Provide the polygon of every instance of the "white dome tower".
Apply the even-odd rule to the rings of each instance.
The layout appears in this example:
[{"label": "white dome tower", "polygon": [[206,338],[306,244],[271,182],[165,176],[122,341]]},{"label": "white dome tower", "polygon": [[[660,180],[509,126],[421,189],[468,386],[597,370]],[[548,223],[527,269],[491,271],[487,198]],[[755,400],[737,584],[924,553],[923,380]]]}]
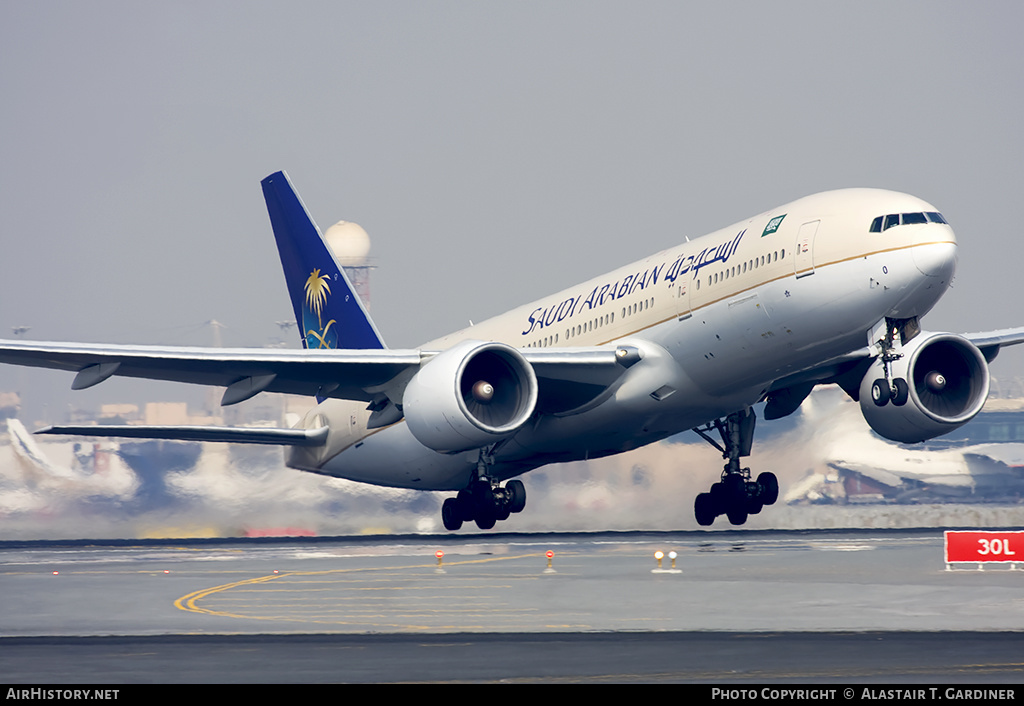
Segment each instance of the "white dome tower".
[{"label": "white dome tower", "polygon": [[369,310],[369,290],[368,283],[370,267],[367,263],[371,245],[369,236],[363,228],[355,223],[340,220],[325,231],[324,238],[339,264],[344,269],[347,276],[364,306]]},{"label": "white dome tower", "polygon": [[355,223],[344,221],[339,221],[326,230],[324,237],[339,263],[344,267],[356,267],[365,265],[370,249],[370,240],[368,235],[362,227]]}]

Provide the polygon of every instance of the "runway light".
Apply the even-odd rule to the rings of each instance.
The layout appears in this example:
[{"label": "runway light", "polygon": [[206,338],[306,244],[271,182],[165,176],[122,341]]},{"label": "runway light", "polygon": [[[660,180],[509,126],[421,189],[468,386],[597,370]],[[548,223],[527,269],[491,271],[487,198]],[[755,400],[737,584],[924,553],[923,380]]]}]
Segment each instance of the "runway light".
[{"label": "runway light", "polygon": [[543,573],[547,574],[556,573],[552,566],[553,552],[552,550],[548,550],[545,554],[547,561],[547,566]]},{"label": "runway light", "polygon": [[443,550],[438,549],[435,553],[438,562],[437,567],[435,570],[435,573],[446,573],[443,567],[443,558],[444,554]]},{"label": "runway light", "polygon": [[274,570],[273,571],[274,574],[278,574],[279,572],[280,571],[276,569]]},{"label": "runway light", "polygon": [[52,575],[59,575],[59,571],[54,571],[53,570]]},{"label": "runway light", "polygon": [[168,574],[171,572],[168,570],[164,570],[163,574]]},{"label": "runway light", "polygon": [[652,573],[665,574],[678,574],[682,572],[674,566],[677,555],[676,551],[671,551],[667,554],[671,560],[671,568],[665,570],[662,566],[662,561],[665,555],[665,553],[660,550],[655,552],[655,557],[657,561],[657,567],[651,570]]}]

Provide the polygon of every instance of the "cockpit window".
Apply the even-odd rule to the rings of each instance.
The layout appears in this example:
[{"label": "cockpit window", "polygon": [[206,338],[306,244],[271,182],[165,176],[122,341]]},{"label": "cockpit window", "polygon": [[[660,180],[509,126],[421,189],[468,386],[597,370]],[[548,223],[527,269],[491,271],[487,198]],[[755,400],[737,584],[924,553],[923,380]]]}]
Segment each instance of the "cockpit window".
[{"label": "cockpit window", "polygon": [[869,232],[881,232],[895,226],[915,224],[935,223],[948,224],[944,217],[938,212],[927,212],[925,213],[918,212],[914,213],[892,214],[877,217],[872,221]]}]

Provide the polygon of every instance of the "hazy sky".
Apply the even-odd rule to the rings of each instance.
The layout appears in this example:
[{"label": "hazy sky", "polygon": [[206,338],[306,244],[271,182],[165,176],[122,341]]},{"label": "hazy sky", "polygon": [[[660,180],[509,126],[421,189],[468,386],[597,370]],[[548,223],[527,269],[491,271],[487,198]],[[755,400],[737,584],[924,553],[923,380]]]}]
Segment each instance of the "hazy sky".
[{"label": "hazy sky", "polygon": [[[408,347],[800,196],[843,186],[873,186],[905,191],[927,199],[946,215],[960,239],[960,265],[954,288],[924,322],[929,330],[973,331],[1024,324],[1020,297],[1022,236],[1012,224],[1024,189],[1024,54],[1018,37],[1024,9],[1020,2],[527,2],[258,2],[3,2],[0,18],[0,337],[25,324],[36,339],[183,344],[212,343],[206,320],[223,322],[225,346],[262,345],[281,335],[275,322],[292,316],[258,181],[285,168],[323,229],[341,218],[362,224],[373,240],[372,311],[390,346]],[[0,390],[20,389],[29,411],[137,399],[142,395],[194,400],[187,387],[116,380],[71,396],[69,374],[0,367]],[[1022,354],[1004,354],[992,369],[996,377],[1024,374]]]}]

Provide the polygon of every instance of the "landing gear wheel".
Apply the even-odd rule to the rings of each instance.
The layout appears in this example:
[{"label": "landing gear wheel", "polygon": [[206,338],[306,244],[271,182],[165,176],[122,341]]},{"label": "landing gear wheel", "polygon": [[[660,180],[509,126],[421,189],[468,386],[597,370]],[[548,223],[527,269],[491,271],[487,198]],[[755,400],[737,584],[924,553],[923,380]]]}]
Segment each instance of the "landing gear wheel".
[{"label": "landing gear wheel", "polygon": [[486,530],[493,528],[496,523],[497,519],[493,509],[487,509],[479,514],[475,519],[475,521],[479,529]]},{"label": "landing gear wheel", "polygon": [[875,405],[881,407],[886,405],[891,400],[891,389],[889,383],[886,379],[881,378],[875,380],[871,388],[871,393],[872,399]]},{"label": "landing gear wheel", "polygon": [[442,507],[442,519],[445,529],[452,531],[456,531],[462,528],[463,522],[460,505],[457,499],[451,497],[444,500]]},{"label": "landing gear wheel", "polygon": [[762,499],[758,497],[752,497],[748,499],[747,509],[748,515],[754,515],[760,513],[763,508],[764,504]]},{"label": "landing gear wheel", "polygon": [[744,501],[744,506],[739,506],[739,503],[735,504],[727,510],[726,514],[730,523],[735,526],[743,525],[747,521],[748,514]]},{"label": "landing gear wheel", "polygon": [[747,494],[745,481],[741,475],[735,473],[731,473],[722,480],[723,490],[722,495],[726,502],[726,506],[738,505],[740,501],[744,500]]},{"label": "landing gear wheel", "polygon": [[694,507],[696,520],[700,526],[708,526],[712,525],[717,515],[714,499],[710,493],[701,493],[696,496]]},{"label": "landing gear wheel", "polygon": [[902,378],[897,378],[893,380],[893,392],[892,401],[895,406],[902,406],[906,404],[909,398],[909,386],[906,380]]},{"label": "landing gear wheel", "polygon": [[775,474],[770,472],[764,472],[759,474],[756,481],[761,493],[761,498],[764,505],[772,505],[778,500],[779,487],[778,480]]},{"label": "landing gear wheel", "polygon": [[725,486],[722,482],[717,482],[712,485],[709,493],[711,500],[710,506],[716,516],[723,514],[728,504],[727,497],[727,492]]},{"label": "landing gear wheel", "polygon": [[471,522],[474,518],[474,504],[472,494],[467,490],[460,490],[456,497],[458,516],[463,522]]},{"label": "landing gear wheel", "polygon": [[508,506],[511,513],[519,513],[525,508],[526,500],[526,490],[522,481],[518,480],[513,480],[506,482],[505,490],[509,497],[509,502]]}]

